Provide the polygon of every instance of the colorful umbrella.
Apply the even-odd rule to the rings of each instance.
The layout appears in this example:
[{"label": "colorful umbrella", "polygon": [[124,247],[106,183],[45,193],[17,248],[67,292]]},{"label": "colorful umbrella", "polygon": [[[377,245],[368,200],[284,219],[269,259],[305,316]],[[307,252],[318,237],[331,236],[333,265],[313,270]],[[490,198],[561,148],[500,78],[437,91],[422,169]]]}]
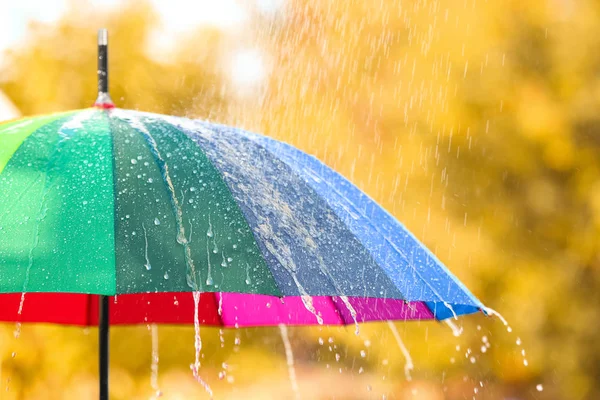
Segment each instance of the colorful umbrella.
[{"label": "colorful umbrella", "polygon": [[107,398],[108,324],[159,323],[194,323],[231,327],[289,324],[351,324],[379,320],[443,319],[484,309],[482,304],[400,223],[343,177],[314,158],[286,144],[242,130],[205,122],[113,108],[107,93],[106,34],[100,35],[99,98],[95,108],[9,122],[0,126],[0,294],[0,320],[101,326],[101,398]]}]

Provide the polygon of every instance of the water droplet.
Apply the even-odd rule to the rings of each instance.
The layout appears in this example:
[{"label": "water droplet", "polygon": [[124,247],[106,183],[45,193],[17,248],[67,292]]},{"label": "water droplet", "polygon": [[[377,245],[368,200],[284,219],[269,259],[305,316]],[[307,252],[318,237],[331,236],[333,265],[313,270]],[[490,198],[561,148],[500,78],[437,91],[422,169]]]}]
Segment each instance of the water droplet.
[{"label": "water droplet", "polygon": [[536,390],[540,392],[543,391],[543,385],[541,384],[537,384],[536,386]]},{"label": "water droplet", "polygon": [[12,352],[11,357],[14,358],[15,358],[17,353],[16,352]]},{"label": "water droplet", "polygon": [[322,345],[324,344],[324,340],[320,337],[318,338],[318,342],[321,346]]},{"label": "water droplet", "polygon": [[154,219],[154,224],[156,225],[160,225],[160,220],[157,218]]},{"label": "water droplet", "polygon": [[152,178],[148,178],[147,182],[149,183],[153,183],[153,179]]},{"label": "water droplet", "polygon": [[188,199],[188,203],[190,203],[190,204],[194,202],[194,200],[195,199],[192,198]]},{"label": "water droplet", "polygon": [[339,361],[341,357],[340,354],[336,353],[335,356],[336,362],[340,362]]},{"label": "water droplet", "polygon": [[195,192],[197,189],[194,187],[190,187],[190,191],[193,192]]},{"label": "water droplet", "polygon": [[133,165],[137,164],[137,160],[135,159],[131,159],[131,164],[135,164]]},{"label": "water droplet", "polygon": [[361,357],[364,358],[366,357],[366,352],[363,350],[361,350],[360,353]]},{"label": "water droplet", "polygon": [[517,336],[516,343],[516,344],[520,346],[521,344],[522,343],[520,338],[518,337]]},{"label": "water droplet", "polygon": [[164,277],[165,280],[169,279],[169,277],[168,272],[165,272]]}]

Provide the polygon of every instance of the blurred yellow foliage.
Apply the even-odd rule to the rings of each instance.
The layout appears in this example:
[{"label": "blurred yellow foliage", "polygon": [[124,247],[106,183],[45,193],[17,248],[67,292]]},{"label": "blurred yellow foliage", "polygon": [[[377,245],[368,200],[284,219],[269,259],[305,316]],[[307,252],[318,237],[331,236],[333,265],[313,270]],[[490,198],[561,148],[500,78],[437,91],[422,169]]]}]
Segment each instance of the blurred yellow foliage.
[{"label": "blurred yellow foliage", "polygon": [[[269,17],[254,12],[251,22],[232,33],[201,26],[166,57],[146,42],[158,20],[147,2],[126,2],[117,12],[93,13],[77,6],[56,26],[31,26],[28,43],[7,53],[0,74],[0,88],[28,115],[90,106],[95,98],[95,30],[104,25],[110,32],[111,95],[119,107],[209,119],[265,133],[314,154],[347,177],[401,220],[485,303],[501,311],[511,323],[512,334],[500,322],[477,315],[460,321],[466,333],[456,339],[445,325],[432,323],[397,324],[417,366],[411,383],[404,378],[404,358],[386,324],[366,324],[357,338],[347,328],[290,328],[302,398],[369,398],[426,399],[501,398],[600,399],[600,320],[597,309],[600,302],[600,56],[600,5],[594,1],[453,1],[449,0],[385,1],[288,0],[280,13]],[[26,325],[19,340],[12,337],[12,325],[0,327],[0,399],[55,399],[92,398],[97,391],[95,330]],[[225,332],[225,347],[221,348],[217,330],[206,328],[202,373],[220,398],[292,398],[283,347],[277,330],[265,328]],[[146,327],[114,328],[111,340],[111,394],[113,399],[138,399],[150,397],[150,335]],[[193,331],[186,327],[160,327],[160,385],[166,399],[185,399],[204,395],[187,370],[193,356]],[[258,49],[268,55],[270,71],[262,86],[243,94],[228,78],[225,60],[239,46]],[[223,361],[230,366],[229,378],[218,380]],[[241,337],[241,346],[233,345],[235,335]],[[476,355],[476,363],[471,363],[467,352]]]}]

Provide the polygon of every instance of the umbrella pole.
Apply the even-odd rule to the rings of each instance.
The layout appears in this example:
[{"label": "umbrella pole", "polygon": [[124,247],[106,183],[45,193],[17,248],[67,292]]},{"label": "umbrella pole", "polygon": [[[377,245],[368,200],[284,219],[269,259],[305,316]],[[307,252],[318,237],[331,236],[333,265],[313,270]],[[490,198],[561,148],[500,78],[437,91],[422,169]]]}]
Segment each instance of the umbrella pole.
[{"label": "umbrella pole", "polygon": [[99,296],[99,390],[99,396],[100,400],[108,400],[108,380],[109,358],[109,296]]},{"label": "umbrella pole", "polygon": [[98,66],[97,70],[98,82],[98,96],[94,106],[102,108],[109,109],[115,107],[108,92],[108,33],[106,29],[100,29],[98,32]]}]

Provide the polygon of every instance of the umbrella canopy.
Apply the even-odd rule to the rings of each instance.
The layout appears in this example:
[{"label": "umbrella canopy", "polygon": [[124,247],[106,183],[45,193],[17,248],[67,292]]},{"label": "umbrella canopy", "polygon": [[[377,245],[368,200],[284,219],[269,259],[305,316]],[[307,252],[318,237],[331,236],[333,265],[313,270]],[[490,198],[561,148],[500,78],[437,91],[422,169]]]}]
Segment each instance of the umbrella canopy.
[{"label": "umbrella canopy", "polygon": [[483,305],[399,222],[339,174],[312,157],[288,145],[246,131],[200,121],[115,109],[108,93],[108,36],[106,30],[98,31],[98,95],[95,108],[10,122],[0,126],[0,321],[41,322],[99,326],[100,400],[108,399],[108,323],[194,323],[196,333],[194,375],[213,397],[210,389],[198,375],[200,346],[199,324],[239,327],[269,325],[346,324],[377,320],[444,319],[483,310]]},{"label": "umbrella canopy", "polygon": [[0,320],[96,324],[98,300],[86,295],[120,296],[113,299],[112,323],[191,322],[194,308],[191,291],[202,292],[200,319],[207,324],[230,326],[327,323],[336,324],[395,319],[441,319],[478,311],[484,307],[405,227],[340,175],[313,157],[285,144],[263,136],[206,122],[117,109],[103,110],[96,108],[0,124],[0,293],[14,293],[0,297]]}]

